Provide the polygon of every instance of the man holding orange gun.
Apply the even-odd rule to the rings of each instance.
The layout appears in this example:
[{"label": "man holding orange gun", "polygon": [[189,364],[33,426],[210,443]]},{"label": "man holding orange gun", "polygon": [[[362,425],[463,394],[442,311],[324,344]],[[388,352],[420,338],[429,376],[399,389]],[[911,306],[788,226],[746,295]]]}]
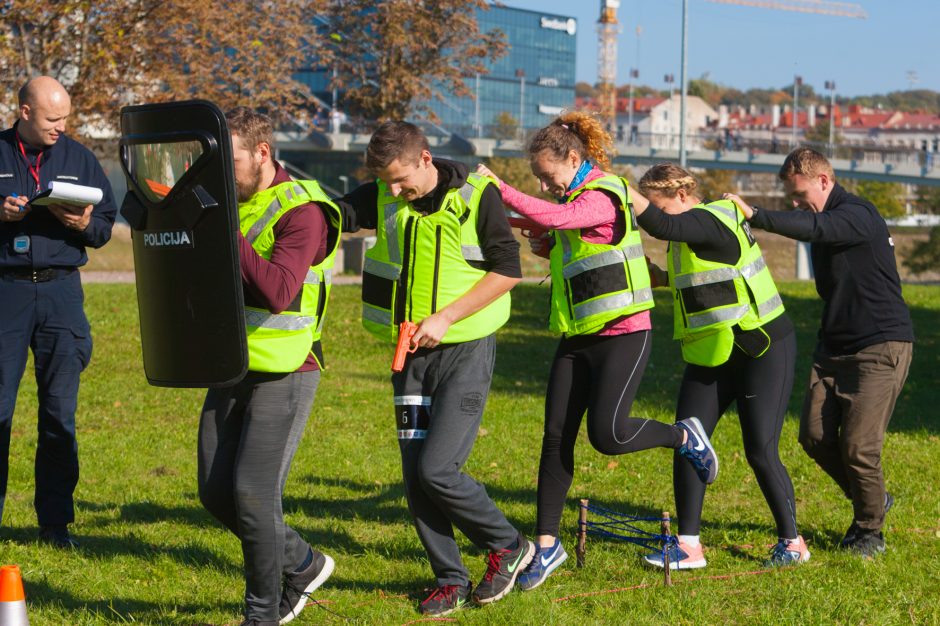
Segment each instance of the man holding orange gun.
[{"label": "man holding orange gun", "polygon": [[[396,342],[402,322],[418,324],[412,338],[399,345],[413,344],[417,349],[392,376],[404,484],[410,512],[436,578],[436,589],[421,604],[422,614],[445,615],[473,600],[484,605],[504,597],[533,556],[535,546],[507,521],[480,483],[461,471],[475,443],[491,381],[495,357],[495,331],[509,319],[509,290],[521,279],[518,246],[509,228],[498,192],[489,180],[469,172],[464,164],[432,158],[427,140],[418,128],[406,122],[386,122],[375,131],[366,152],[366,165],[378,180],[361,186],[336,202],[344,212],[344,229],[376,228],[377,242],[366,254],[363,282],[363,322],[368,331],[387,342]],[[455,526],[477,546],[488,551],[486,574],[471,593],[470,577],[453,536]]]}]

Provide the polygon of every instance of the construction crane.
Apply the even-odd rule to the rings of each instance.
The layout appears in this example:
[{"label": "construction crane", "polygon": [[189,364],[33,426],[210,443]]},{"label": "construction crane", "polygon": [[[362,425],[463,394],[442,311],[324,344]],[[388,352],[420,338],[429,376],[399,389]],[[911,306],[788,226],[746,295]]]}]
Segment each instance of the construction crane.
[{"label": "construction crane", "polygon": [[[810,13],[841,16],[863,19],[867,19],[867,14],[859,4],[847,2],[838,2],[826,0],[707,0],[707,2]],[[686,166],[686,119],[687,82],[686,78],[688,17],[688,0],[683,0],[682,51],[682,61],[680,111],[680,145],[679,149],[680,165]]]},{"label": "construction crane", "polygon": [[620,28],[616,14],[620,4],[620,0],[600,0],[601,13],[597,26],[598,38],[598,92],[599,114],[602,123],[609,131],[614,128],[616,120],[616,85],[617,63],[617,38],[620,32]]},{"label": "construction crane", "polygon": [[863,19],[867,19],[867,13],[859,4],[847,2],[836,2],[824,0],[791,0],[786,2],[774,0],[707,0],[708,2],[746,6],[771,9],[840,16]]}]

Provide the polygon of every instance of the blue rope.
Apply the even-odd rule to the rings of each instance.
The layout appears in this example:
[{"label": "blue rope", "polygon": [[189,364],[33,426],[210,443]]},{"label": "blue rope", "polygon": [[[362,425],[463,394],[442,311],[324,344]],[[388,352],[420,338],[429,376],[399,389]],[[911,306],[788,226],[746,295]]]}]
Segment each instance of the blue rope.
[{"label": "blue rope", "polygon": [[601,522],[585,521],[585,531],[593,535],[617,539],[642,546],[650,550],[662,552],[664,556],[668,548],[679,545],[676,536],[647,532],[635,523],[640,522],[662,522],[660,517],[642,517],[625,514],[589,504],[586,510],[607,520]]}]

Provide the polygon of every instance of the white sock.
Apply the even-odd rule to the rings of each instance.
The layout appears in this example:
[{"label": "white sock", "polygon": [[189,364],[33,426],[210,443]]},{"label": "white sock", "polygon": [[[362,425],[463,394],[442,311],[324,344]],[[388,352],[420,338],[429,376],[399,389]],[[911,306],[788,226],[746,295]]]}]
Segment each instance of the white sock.
[{"label": "white sock", "polygon": [[697,547],[700,543],[699,535],[682,535],[678,535],[678,540],[683,543],[691,547]]}]

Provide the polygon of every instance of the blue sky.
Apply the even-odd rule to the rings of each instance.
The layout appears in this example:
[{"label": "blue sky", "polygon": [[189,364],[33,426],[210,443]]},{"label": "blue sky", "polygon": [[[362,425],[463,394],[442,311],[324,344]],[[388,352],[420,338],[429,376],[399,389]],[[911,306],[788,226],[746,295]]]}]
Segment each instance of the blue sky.
[{"label": "blue sky", "polygon": [[[796,74],[820,93],[826,80],[835,80],[838,94],[851,96],[890,92],[910,88],[909,71],[917,74],[914,87],[940,91],[940,64],[937,60],[940,37],[940,2],[936,0],[854,0],[869,14],[866,20],[714,3],[703,0],[689,0],[689,35],[688,74],[691,79],[706,76],[716,82],[741,89],[790,86]],[[621,28],[618,50],[618,84],[626,84],[630,67],[639,67],[641,83],[664,89],[663,75],[673,73],[678,87],[680,67],[682,0],[622,0],[618,15]],[[594,84],[597,74],[596,23],[600,13],[600,0],[502,0],[506,6],[574,17],[578,18],[577,79]]]}]

